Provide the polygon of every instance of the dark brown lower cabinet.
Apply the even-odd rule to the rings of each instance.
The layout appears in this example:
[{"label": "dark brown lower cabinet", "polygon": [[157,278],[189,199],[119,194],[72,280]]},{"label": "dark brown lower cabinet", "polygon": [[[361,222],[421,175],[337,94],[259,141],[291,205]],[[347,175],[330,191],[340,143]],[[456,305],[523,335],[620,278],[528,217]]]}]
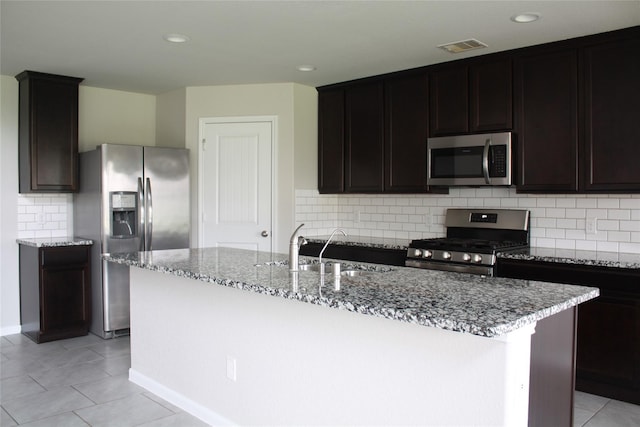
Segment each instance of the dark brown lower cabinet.
[{"label": "dark brown lower cabinet", "polygon": [[509,277],[592,286],[600,288],[600,297],[578,306],[576,364],[576,389],[582,391],[640,405],[640,270],[546,262],[527,261],[500,259],[498,263],[498,276]]},{"label": "dark brown lower cabinet", "polygon": [[20,244],[20,292],[22,333],[38,343],[80,336],[88,334],[91,315],[91,295],[90,246],[36,247]]}]

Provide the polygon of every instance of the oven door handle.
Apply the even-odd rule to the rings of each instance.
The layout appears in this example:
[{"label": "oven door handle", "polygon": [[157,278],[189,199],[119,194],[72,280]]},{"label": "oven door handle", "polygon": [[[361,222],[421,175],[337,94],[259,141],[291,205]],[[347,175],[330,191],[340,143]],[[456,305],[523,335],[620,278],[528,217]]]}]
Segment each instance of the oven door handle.
[{"label": "oven door handle", "polygon": [[491,143],[491,139],[489,138],[488,138],[485,143],[482,160],[482,169],[484,177],[486,184],[490,184],[489,167],[489,151]]}]

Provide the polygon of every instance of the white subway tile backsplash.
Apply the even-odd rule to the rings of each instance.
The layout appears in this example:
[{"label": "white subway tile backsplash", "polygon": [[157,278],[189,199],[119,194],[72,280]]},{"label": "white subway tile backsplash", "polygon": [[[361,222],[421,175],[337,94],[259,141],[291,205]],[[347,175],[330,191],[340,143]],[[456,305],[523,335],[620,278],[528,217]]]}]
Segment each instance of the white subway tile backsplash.
[{"label": "white subway tile backsplash", "polygon": [[576,245],[575,249],[578,250],[596,251],[597,247],[596,242],[584,240],[579,240],[581,241],[576,241]]},{"label": "white subway tile backsplash", "polygon": [[[640,253],[640,195],[540,195],[518,194],[513,188],[452,188],[449,195],[432,194],[424,195],[321,195],[316,190],[297,190],[296,195],[296,222],[306,222],[306,235],[328,235],[335,227],[343,227],[348,234],[367,236],[407,239],[439,237],[445,235],[444,216],[447,208],[454,207],[516,208],[527,209],[531,212],[531,245],[542,247]],[[586,218],[596,218],[596,234],[586,234]],[[313,216],[321,206],[326,216],[321,221]],[[360,220],[355,219],[359,212]]]},{"label": "white subway tile backsplash", "polygon": [[596,208],[597,206],[597,201],[596,199],[588,198],[581,198],[576,200],[576,207],[579,208]]},{"label": "white subway tile backsplash", "polygon": [[605,209],[616,209],[620,207],[619,199],[615,198],[605,198],[601,199],[598,199],[598,203],[597,204],[598,208]]},{"label": "white subway tile backsplash", "polygon": [[576,199],[572,198],[559,198],[561,199],[557,199],[556,204],[557,207],[562,208],[575,208],[576,206]]},{"label": "white subway tile backsplash", "polygon": [[37,238],[62,237],[74,234],[68,229],[69,225],[68,213],[72,197],[71,195],[59,195],[19,194],[17,210],[18,229],[17,238]]},{"label": "white subway tile backsplash", "polygon": [[619,230],[624,231],[640,231],[640,220],[633,220],[629,221],[619,221],[619,226],[620,224]]},{"label": "white subway tile backsplash", "polygon": [[575,208],[577,209],[571,208],[567,208],[569,209],[565,209],[565,217],[568,218],[585,218],[586,213],[586,209]]},{"label": "white subway tile backsplash", "polygon": [[604,241],[600,242],[601,241],[597,242],[597,249],[598,251],[609,252],[618,252],[619,250],[619,244],[616,242],[606,242]]},{"label": "white subway tile backsplash", "polygon": [[609,220],[598,219],[597,224],[597,229],[600,230],[619,230],[619,221]]},{"label": "white subway tile backsplash", "polygon": [[[628,199],[621,199],[620,202],[620,208],[623,209],[629,209],[637,211],[635,212],[639,214],[640,214],[640,198],[630,198]],[[640,217],[638,218],[635,219],[640,219]]]},{"label": "white subway tile backsplash", "polygon": [[608,219],[617,220],[629,220],[631,217],[631,210],[629,209],[611,209],[609,210],[608,211],[607,217]]}]

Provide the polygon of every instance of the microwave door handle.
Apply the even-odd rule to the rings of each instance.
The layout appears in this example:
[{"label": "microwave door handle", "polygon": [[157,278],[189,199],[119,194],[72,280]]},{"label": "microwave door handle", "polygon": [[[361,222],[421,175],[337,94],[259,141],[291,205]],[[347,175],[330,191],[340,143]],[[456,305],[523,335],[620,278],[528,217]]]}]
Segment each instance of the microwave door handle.
[{"label": "microwave door handle", "polygon": [[490,184],[489,169],[489,150],[491,143],[491,139],[487,139],[484,147],[482,161],[482,169],[484,177],[486,184]]}]

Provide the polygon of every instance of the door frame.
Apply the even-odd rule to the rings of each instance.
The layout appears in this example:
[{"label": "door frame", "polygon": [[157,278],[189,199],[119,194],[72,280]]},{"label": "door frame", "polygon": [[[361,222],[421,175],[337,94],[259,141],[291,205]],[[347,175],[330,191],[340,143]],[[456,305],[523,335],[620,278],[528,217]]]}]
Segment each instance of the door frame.
[{"label": "door frame", "polygon": [[202,210],[204,195],[203,175],[204,165],[203,144],[205,132],[205,126],[209,124],[240,123],[246,123],[265,122],[271,124],[271,171],[270,184],[271,188],[270,209],[270,226],[271,248],[271,253],[276,245],[276,223],[274,219],[276,196],[276,167],[277,127],[277,116],[234,116],[232,117],[205,117],[199,119],[198,146],[198,198],[197,202],[198,210],[197,214],[198,230],[198,247],[202,247],[204,240],[203,214]]}]

